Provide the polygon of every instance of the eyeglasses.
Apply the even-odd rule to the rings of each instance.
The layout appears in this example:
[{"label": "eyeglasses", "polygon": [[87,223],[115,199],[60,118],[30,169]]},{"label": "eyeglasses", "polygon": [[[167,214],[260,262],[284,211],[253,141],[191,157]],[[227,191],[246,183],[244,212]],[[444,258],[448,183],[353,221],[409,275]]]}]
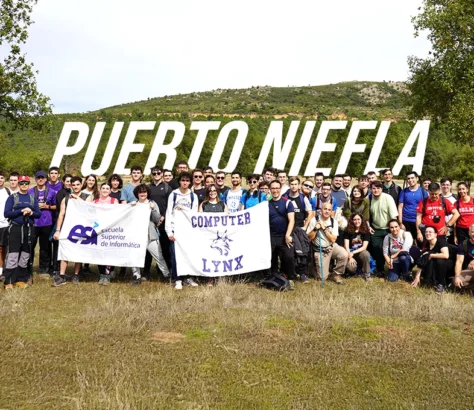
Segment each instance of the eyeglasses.
[{"label": "eyeglasses", "polygon": [[31,184],[27,181],[26,181],[19,182],[19,185],[27,185]]},{"label": "eyeglasses", "polygon": [[226,178],[224,177],[216,177],[216,180],[223,180]]},{"label": "eyeglasses", "polygon": [[160,175],[163,173],[160,171],[156,171],[152,172],[152,175]]},{"label": "eyeglasses", "polygon": [[308,188],[312,189],[315,187],[312,185],[308,184],[304,184],[302,185]]},{"label": "eyeglasses", "polygon": [[201,175],[194,175],[194,178],[196,179],[200,178],[198,179],[201,179],[204,177]]},{"label": "eyeglasses", "polygon": [[254,184],[258,182],[257,180],[252,180],[248,182],[250,183],[248,184]]}]

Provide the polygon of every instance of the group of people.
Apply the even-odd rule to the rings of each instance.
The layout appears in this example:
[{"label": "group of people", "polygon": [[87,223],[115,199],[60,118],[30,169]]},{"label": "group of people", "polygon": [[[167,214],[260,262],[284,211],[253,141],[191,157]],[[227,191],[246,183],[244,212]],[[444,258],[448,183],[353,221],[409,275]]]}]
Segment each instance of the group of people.
[{"label": "group of people", "polygon": [[[388,281],[405,280],[416,286],[423,284],[434,287],[437,293],[442,293],[451,281],[458,288],[474,288],[474,201],[469,194],[469,186],[464,182],[457,183],[457,194],[452,193],[452,181],[445,177],[438,183],[428,178],[421,180],[415,171],[408,171],[403,188],[394,183],[392,171],[388,168],[380,172],[380,180],[375,171],[359,176],[354,186],[352,175],[334,175],[328,183],[324,174],[317,172],[313,178],[288,177],[285,171],[268,168],[261,174],[248,174],[246,181],[248,188],[244,190],[242,174],[237,170],[230,174],[230,186],[225,185],[228,176],[222,171],[214,172],[211,167],[190,170],[185,160],[176,165],[176,174],[159,166],[152,167],[149,184],[143,183],[144,173],[140,166],[131,167],[130,183],[125,186],[120,175],[114,174],[100,184],[96,175],[89,175],[83,178],[66,174],[60,179],[59,167],[51,167],[48,172],[38,171],[35,175],[35,187],[30,187],[30,177],[14,172],[9,175],[7,188],[5,175],[0,171],[0,237],[0,275],[7,291],[15,287],[25,288],[31,282],[35,248],[39,245],[39,276],[53,277],[54,287],[67,284],[66,272],[68,261],[58,261],[58,243],[69,200],[85,201],[101,204],[148,204],[151,210],[147,251],[144,268],[132,268],[132,284],[137,285],[149,279],[153,258],[164,278],[171,278],[176,289],[182,289],[182,285],[198,286],[196,279],[180,271],[175,251],[174,220],[176,213],[184,208],[201,212],[217,212],[234,213],[268,200],[272,260],[270,271],[254,273],[262,276],[280,273],[291,279],[307,283],[311,276],[319,280],[329,279],[343,285],[344,276],[359,274],[368,282],[375,276],[384,276]],[[118,273],[113,266],[99,266],[99,284],[106,285]],[[75,262],[72,283],[79,283],[80,273],[89,273],[89,265]],[[206,284],[213,286],[216,279],[209,277]]]}]

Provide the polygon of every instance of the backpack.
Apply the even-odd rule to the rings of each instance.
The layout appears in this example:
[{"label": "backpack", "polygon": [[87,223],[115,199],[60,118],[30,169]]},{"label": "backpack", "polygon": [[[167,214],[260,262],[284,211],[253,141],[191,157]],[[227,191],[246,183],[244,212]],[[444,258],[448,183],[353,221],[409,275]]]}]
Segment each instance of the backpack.
[{"label": "backpack", "polygon": [[[321,208],[321,204],[324,202],[321,202],[321,194],[317,194],[314,198],[313,196],[314,202],[315,203],[311,205],[314,205],[314,210],[316,210],[316,211]],[[331,194],[330,197],[330,202],[331,206],[333,206],[334,200],[334,198]]]},{"label": "backpack", "polygon": [[5,187],[5,189],[8,195],[11,195],[11,192],[9,188]]},{"label": "backpack", "polygon": [[[424,217],[426,212],[426,206],[428,198],[429,197],[425,197],[422,201],[422,217]],[[445,216],[449,215],[447,211],[445,200],[443,196],[441,195],[440,195],[442,206],[444,210]]]},{"label": "backpack", "polygon": [[[45,186],[44,195],[44,200],[46,203],[49,192],[49,187],[47,186]],[[33,189],[34,191],[34,195],[39,201],[39,191],[36,185]]]},{"label": "backpack", "polygon": [[[173,195],[173,211],[176,205],[177,196],[177,192],[174,192]],[[192,191],[191,193],[191,209],[193,208],[194,198],[195,195]]]},{"label": "backpack", "polygon": [[[246,190],[244,194],[244,209],[247,209],[246,205],[247,201],[250,197],[251,195],[249,190]],[[262,193],[259,188],[257,191],[258,204],[259,203],[261,203],[261,199]],[[253,197],[253,194],[252,195]]]},{"label": "backpack", "polygon": [[[224,192],[224,193],[220,195],[221,201],[225,203],[223,204],[227,204],[227,200],[228,192],[233,190],[231,189],[229,189]],[[241,192],[242,195],[246,194],[247,191],[243,188],[240,188]]]},{"label": "backpack", "polygon": [[278,273],[273,273],[262,281],[260,286],[264,287],[271,290],[280,291],[286,291],[293,290],[293,287],[288,279],[284,276]]},{"label": "backpack", "polygon": [[[16,192],[12,194],[14,199],[13,201],[13,205],[12,210],[16,210],[17,207],[19,203],[19,194]],[[34,208],[35,200],[35,196],[34,198],[33,194],[29,194],[29,198],[30,200],[29,204],[30,204],[32,208]]]}]

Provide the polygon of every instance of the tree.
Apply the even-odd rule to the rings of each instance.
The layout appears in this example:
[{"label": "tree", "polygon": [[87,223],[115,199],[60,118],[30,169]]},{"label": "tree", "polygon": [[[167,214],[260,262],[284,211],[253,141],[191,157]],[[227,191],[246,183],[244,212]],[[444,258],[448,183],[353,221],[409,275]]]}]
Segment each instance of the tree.
[{"label": "tree", "polygon": [[21,45],[25,43],[28,37],[28,27],[32,24],[31,15],[32,9],[37,0],[1,0],[0,5],[0,52],[6,56],[0,64],[0,116],[19,123],[26,120],[51,113],[51,107],[49,103],[49,98],[38,92],[35,77],[36,72],[33,68],[33,63],[28,63],[21,51]]},{"label": "tree", "polygon": [[474,144],[474,2],[470,0],[424,0],[422,12],[412,19],[417,37],[423,29],[429,31],[428,38],[432,44],[432,50],[426,59],[410,56],[408,62],[411,74],[407,84],[411,94],[412,116],[417,119],[426,116],[430,117],[434,121],[446,123],[457,141]]}]

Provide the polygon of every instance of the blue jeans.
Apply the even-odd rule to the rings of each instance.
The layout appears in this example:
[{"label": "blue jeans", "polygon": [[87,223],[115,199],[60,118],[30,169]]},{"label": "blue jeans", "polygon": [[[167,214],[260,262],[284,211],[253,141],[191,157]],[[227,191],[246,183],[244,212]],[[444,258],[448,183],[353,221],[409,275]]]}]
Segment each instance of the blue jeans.
[{"label": "blue jeans", "polygon": [[404,278],[408,277],[408,273],[411,261],[409,254],[399,255],[397,263],[393,263],[393,268],[389,270],[387,277],[388,281],[396,281],[400,279],[400,277]]}]

